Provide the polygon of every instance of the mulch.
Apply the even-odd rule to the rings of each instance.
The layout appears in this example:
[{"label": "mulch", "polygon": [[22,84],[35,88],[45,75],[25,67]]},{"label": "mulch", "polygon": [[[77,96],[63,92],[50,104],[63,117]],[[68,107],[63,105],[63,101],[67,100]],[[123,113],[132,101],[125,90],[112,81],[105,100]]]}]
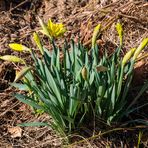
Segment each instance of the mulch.
[{"label": "mulch", "polygon": [[[102,36],[99,38],[102,48],[107,47],[110,52],[112,52],[119,42],[115,28],[115,24],[120,21],[123,25],[124,33],[124,43],[123,54],[131,48],[136,47],[139,45],[142,39],[148,37],[148,2],[143,0],[136,1],[132,0],[114,0],[110,1],[102,0],[99,1],[95,0],[83,0],[80,2],[76,0],[60,0],[62,1],[54,0],[19,0],[21,1],[13,0],[0,0],[0,55],[10,54],[20,56],[28,60],[29,61],[28,55],[14,52],[10,50],[8,44],[14,42],[21,43],[31,48],[35,49],[36,47],[32,39],[32,33],[39,30],[39,24],[37,18],[39,15],[45,22],[50,18],[55,22],[63,22],[67,29],[65,36],[68,39],[74,36],[75,41],[80,36],[82,42],[88,49],[91,44],[91,38],[93,29],[98,23],[102,23]],[[63,140],[51,129],[44,127],[28,127],[22,128],[22,132],[20,137],[13,137],[13,133],[9,132],[11,128],[16,127],[16,124],[23,122],[46,121],[51,121],[50,117],[44,114],[39,116],[33,113],[31,108],[21,103],[12,96],[14,92],[19,92],[8,84],[13,81],[15,76],[15,65],[7,62],[0,61],[0,148],[28,148],[35,147],[33,148],[42,147],[62,147]],[[107,145],[110,147],[120,147],[125,144],[128,147],[133,147],[137,142],[139,132],[136,128],[136,130],[128,132],[126,130],[123,132],[117,132],[115,137],[111,135],[107,137],[98,137],[94,140],[85,140],[82,144],[72,147],[104,147]],[[137,63],[136,68],[134,85],[137,86],[142,85],[144,81],[148,79],[148,58],[144,58]],[[143,146],[147,146],[148,142],[143,135]],[[81,140],[83,137],[75,136],[75,140]],[[141,55],[142,56],[147,54],[147,47]],[[125,139],[128,135],[129,141]],[[144,116],[148,119],[145,112]],[[133,137],[133,141],[129,140]],[[61,40],[57,42],[60,44]]]}]

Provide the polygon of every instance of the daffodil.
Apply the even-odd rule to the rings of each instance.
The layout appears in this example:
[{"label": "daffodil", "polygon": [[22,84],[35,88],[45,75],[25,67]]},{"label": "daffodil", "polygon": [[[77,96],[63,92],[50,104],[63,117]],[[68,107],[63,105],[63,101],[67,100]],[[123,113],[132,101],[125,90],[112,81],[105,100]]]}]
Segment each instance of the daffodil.
[{"label": "daffodil", "polygon": [[134,53],[136,49],[137,48],[133,48],[131,49],[127,52],[123,58],[122,63],[123,67],[127,62],[130,58],[131,58]]},{"label": "daffodil", "polygon": [[100,32],[101,26],[101,24],[98,24],[94,29],[93,34],[92,41],[92,45],[93,49],[96,43],[97,38]]},{"label": "daffodil", "polygon": [[42,55],[44,51],[43,50],[43,49],[39,36],[35,31],[33,34],[33,38],[41,53]]},{"label": "daffodil", "polygon": [[141,43],[136,50],[133,57],[133,60],[137,60],[136,59],[141,51],[142,50],[145,48],[146,45],[147,47],[148,43],[148,38],[144,38],[146,39],[143,39]]},{"label": "daffodil", "polygon": [[16,70],[16,76],[14,82],[16,82],[22,79],[26,74],[26,73],[32,69],[32,67],[22,67],[24,68],[20,71]]},{"label": "daffodil", "polygon": [[0,59],[11,62],[17,63],[21,63],[25,64],[25,61],[22,59],[16,56],[10,55],[3,55],[5,56],[0,56]]},{"label": "daffodil", "polygon": [[[66,30],[63,24],[61,23],[54,23],[50,20],[52,19],[49,19],[46,27],[45,24],[43,25],[41,25],[43,30],[40,30],[42,33],[48,36],[52,39],[52,38],[56,38],[62,36],[66,31]],[[39,23],[42,24],[43,24],[43,23]]]},{"label": "daffodil", "polygon": [[82,77],[84,80],[87,80],[87,68],[84,66],[81,71]]},{"label": "daffodil", "polygon": [[66,30],[63,24],[62,23],[56,24],[54,24],[51,20],[51,18],[48,22],[47,27],[51,36],[56,38],[57,37],[62,36],[66,31]]},{"label": "daffodil", "polygon": [[21,44],[14,43],[10,43],[9,46],[12,50],[21,52],[26,51],[30,51],[28,52],[32,51],[27,47]]},{"label": "daffodil", "polygon": [[116,24],[116,29],[118,33],[120,41],[120,46],[122,46],[123,42],[123,29],[121,24],[119,23]]}]

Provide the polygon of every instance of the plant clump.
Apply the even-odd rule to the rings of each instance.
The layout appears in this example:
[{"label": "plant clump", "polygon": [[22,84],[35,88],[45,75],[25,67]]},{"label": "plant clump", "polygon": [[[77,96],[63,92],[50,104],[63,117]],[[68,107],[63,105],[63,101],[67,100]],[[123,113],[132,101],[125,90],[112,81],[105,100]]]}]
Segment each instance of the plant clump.
[{"label": "plant clump", "polygon": [[[123,58],[119,55],[122,49],[123,36],[123,32],[121,24],[117,23],[116,28],[119,35],[120,44],[109,57],[107,53],[107,49],[104,49],[103,57],[99,55],[99,47],[96,43],[97,38],[101,30],[101,25],[99,24],[94,30],[92,38],[92,47],[88,50],[79,42],[75,43],[72,39],[70,43],[65,40],[62,50],[57,46],[54,39],[59,36],[62,36],[66,30],[62,24],[53,24],[50,19],[47,25],[40,19],[39,20],[42,28],[41,32],[48,37],[52,46],[52,53],[45,48],[37,32],[33,34],[34,41],[39,49],[42,56],[39,58],[35,51],[23,45],[14,43],[9,45],[13,50],[23,52],[30,52],[32,58],[34,62],[33,66],[28,66],[23,59],[9,55],[1,56],[0,59],[15,62],[23,63],[24,67],[17,74],[14,83],[10,84],[16,87],[27,92],[27,95],[15,94],[15,97],[19,100],[31,106],[38,111],[45,112],[53,118],[52,127],[62,135],[69,134],[83,126],[85,122],[95,122],[96,126],[100,126],[93,120],[102,119],[106,124],[110,125],[115,122],[122,121],[123,117],[134,111],[134,104],[141,95],[148,87],[148,83],[146,83],[133,101],[129,103],[128,97],[133,75],[134,65],[137,57],[141,51],[148,43],[148,38],[143,39],[139,47],[129,50]],[[64,58],[60,59],[60,51],[63,55]],[[43,123],[42,125],[49,125]]]}]

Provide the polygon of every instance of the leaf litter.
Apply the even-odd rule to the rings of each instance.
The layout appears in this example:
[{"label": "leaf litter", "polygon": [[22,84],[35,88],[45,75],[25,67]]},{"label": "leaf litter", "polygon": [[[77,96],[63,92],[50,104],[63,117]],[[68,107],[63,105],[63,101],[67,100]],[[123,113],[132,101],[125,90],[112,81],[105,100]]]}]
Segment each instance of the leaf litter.
[{"label": "leaf litter", "polygon": [[[10,51],[8,45],[13,42],[24,43],[28,47],[36,48],[32,40],[32,33],[38,30],[39,26],[37,18],[38,15],[46,21],[50,18],[56,22],[63,22],[68,29],[66,36],[70,38],[73,34],[76,36],[75,40],[77,40],[77,36],[80,35],[82,42],[85,46],[90,46],[91,35],[94,27],[100,22],[104,27],[102,36],[98,41],[102,49],[107,46],[109,46],[110,54],[118,42],[117,35],[114,28],[114,23],[119,21],[123,24],[124,32],[124,39],[125,49],[123,49],[123,54],[128,50],[138,45],[143,38],[147,37],[148,31],[148,6],[147,2],[143,0],[137,1],[122,1],[124,0],[119,1],[115,0],[111,1],[99,0],[101,1],[93,0],[84,0],[80,2],[77,0],[70,1],[62,0],[61,1],[55,0],[50,1],[46,0],[41,1],[37,0],[26,0],[24,1],[8,0],[0,2],[0,55],[2,56],[6,54],[18,55],[18,53]],[[6,77],[9,67],[12,67],[12,72],[10,71],[9,75],[13,75],[14,71],[14,66],[6,63],[1,61],[0,62],[1,66],[0,71],[0,89],[0,100],[0,147],[62,147],[62,139],[57,136],[51,129],[44,127],[26,127],[24,128],[16,127],[16,124],[24,122],[50,121],[51,120],[44,114],[40,116],[34,115],[29,107],[25,106],[10,95],[18,90],[9,87],[8,83],[14,80],[14,75],[11,79]],[[74,147],[100,147],[109,146],[120,147],[122,144],[130,147],[135,145],[137,141],[133,140],[138,136],[138,129],[133,132],[118,132],[107,137],[109,138],[99,137],[93,140],[86,141]],[[142,59],[144,60],[138,62],[135,69],[136,73],[135,82],[142,84],[148,77],[147,58]],[[23,54],[19,53],[22,57],[26,57],[28,63],[30,59],[27,54]],[[80,140],[83,137],[75,136],[72,141]],[[143,118],[148,119],[145,108],[142,115],[145,117]],[[144,140],[143,145],[146,146],[148,140]],[[142,55],[146,54],[148,50],[145,50]],[[46,45],[50,50],[50,46]],[[143,133],[147,133],[145,129]],[[129,138],[132,141],[128,141]],[[146,103],[148,100],[145,100]]]}]

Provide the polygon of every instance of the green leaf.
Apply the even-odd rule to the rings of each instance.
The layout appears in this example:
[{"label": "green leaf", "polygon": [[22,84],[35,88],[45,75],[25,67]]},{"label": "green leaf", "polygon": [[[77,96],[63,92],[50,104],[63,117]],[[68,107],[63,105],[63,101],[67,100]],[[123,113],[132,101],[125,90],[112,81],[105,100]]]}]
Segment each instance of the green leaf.
[{"label": "green leaf", "polygon": [[14,98],[15,97],[22,102],[26,104],[36,108],[37,109],[41,109],[45,111],[45,108],[39,105],[34,101],[31,101],[32,99],[26,96],[19,94],[14,94]]},{"label": "green leaf", "polygon": [[113,88],[111,93],[111,97],[112,109],[114,109],[116,101],[116,90],[117,92],[116,87],[114,82]]},{"label": "green leaf", "polygon": [[61,49],[57,48],[57,52],[56,61],[56,67],[59,71],[60,69],[60,50]]},{"label": "green leaf", "polygon": [[60,92],[60,89],[58,87],[57,83],[56,83],[54,78],[53,77],[51,73],[48,69],[49,68],[45,67],[45,71],[47,76],[47,82],[50,88],[53,92],[56,97],[57,97],[57,101],[58,101],[60,106],[62,107],[60,108],[64,108],[63,102],[62,99]]},{"label": "green leaf", "polygon": [[16,83],[10,83],[10,85],[15,87],[19,89],[20,90],[28,91],[29,89],[27,85],[26,84]]},{"label": "green leaf", "polygon": [[90,75],[89,81],[90,85],[94,82],[95,76],[95,72],[93,70]]}]

